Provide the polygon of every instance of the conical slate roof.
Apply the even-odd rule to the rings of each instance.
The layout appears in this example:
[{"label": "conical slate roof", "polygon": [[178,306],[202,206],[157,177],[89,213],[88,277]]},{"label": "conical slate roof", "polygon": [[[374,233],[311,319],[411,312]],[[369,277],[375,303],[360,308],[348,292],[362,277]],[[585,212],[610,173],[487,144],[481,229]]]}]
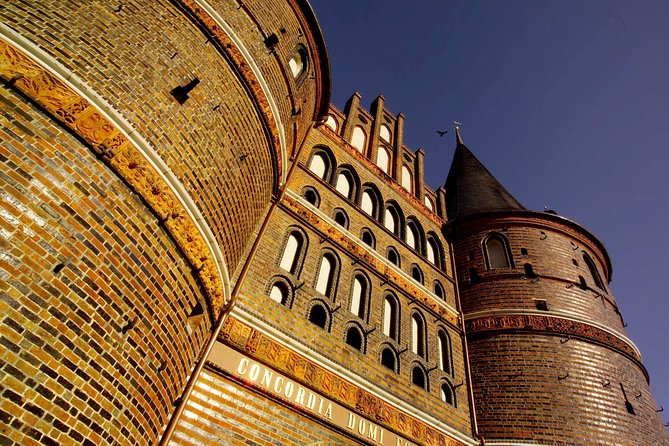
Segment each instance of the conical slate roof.
[{"label": "conical slate roof", "polygon": [[518,211],[526,210],[499,182],[483,165],[463,143],[456,128],[456,135],[457,145],[449,173],[445,185],[448,217],[450,221],[472,215],[491,212]]}]

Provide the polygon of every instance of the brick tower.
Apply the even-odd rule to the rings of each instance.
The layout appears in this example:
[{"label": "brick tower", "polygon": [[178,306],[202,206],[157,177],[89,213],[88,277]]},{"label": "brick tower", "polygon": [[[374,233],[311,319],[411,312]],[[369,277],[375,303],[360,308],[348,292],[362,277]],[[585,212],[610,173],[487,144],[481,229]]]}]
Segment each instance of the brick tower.
[{"label": "brick tower", "polygon": [[449,222],[446,229],[453,243],[462,310],[466,328],[473,389],[479,433],[488,443],[521,444],[629,444],[660,445],[669,442],[648,386],[648,376],[636,347],[625,335],[623,320],[608,286],[612,272],[610,260],[602,243],[583,227],[551,211],[538,212],[526,210],[490,173],[463,144],[458,133],[456,150],[446,184]]}]

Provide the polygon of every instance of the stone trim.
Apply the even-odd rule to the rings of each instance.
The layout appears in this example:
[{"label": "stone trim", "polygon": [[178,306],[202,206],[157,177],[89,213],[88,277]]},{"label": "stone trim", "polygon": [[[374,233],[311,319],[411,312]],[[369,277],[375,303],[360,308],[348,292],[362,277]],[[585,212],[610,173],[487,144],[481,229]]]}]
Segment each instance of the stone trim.
[{"label": "stone trim", "polygon": [[115,121],[99,108],[99,104],[95,103],[14,45],[0,38],[0,76],[6,83],[39,106],[64,127],[83,140],[96,155],[102,160],[137,193],[141,196],[150,209],[154,212],[196,272],[210,300],[209,304],[211,313],[215,318],[225,303],[225,298],[229,293],[229,281],[222,257],[216,255],[214,247],[203,233],[200,223],[206,224],[202,217],[196,218],[184,201],[184,193],[176,193],[175,189],[183,191],[183,186],[173,184],[176,180],[168,180],[145,151],[137,145]]},{"label": "stone trim", "polygon": [[322,394],[342,405],[379,424],[410,439],[418,444],[426,446],[464,446],[468,444],[451,436],[404,412],[385,401],[282,345],[268,336],[231,316],[226,319],[222,328],[219,341],[236,349],[279,371],[297,382]]}]

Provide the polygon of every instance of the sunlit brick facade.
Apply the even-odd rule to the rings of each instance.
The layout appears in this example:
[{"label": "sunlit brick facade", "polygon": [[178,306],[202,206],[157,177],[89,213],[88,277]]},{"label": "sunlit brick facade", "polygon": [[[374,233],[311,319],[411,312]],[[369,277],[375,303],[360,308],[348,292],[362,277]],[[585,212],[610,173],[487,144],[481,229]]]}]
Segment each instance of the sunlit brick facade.
[{"label": "sunlit brick facade", "polygon": [[528,211],[514,199],[456,137],[453,166],[444,166],[445,186],[434,190],[424,184],[424,153],[404,145],[404,116],[387,110],[380,95],[366,111],[356,92],[341,111],[330,104],[329,62],[324,40],[311,6],[304,0],[185,0],[142,2],[11,1],[0,10],[1,152],[0,262],[2,323],[0,444],[69,444],[382,445],[669,444],[637,349],[625,334],[623,320],[608,287],[612,268],[603,244],[581,226],[553,213]]}]

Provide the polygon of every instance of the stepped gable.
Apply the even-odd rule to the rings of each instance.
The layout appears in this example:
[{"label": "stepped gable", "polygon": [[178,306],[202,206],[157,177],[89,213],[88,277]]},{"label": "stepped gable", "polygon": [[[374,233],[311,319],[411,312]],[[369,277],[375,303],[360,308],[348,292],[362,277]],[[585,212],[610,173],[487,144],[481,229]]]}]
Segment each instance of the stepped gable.
[{"label": "stepped gable", "polygon": [[483,213],[527,210],[524,206],[517,201],[473,154],[464,144],[457,129],[456,130],[457,145],[449,173],[445,184],[447,205],[447,214],[450,221],[460,218]]}]

